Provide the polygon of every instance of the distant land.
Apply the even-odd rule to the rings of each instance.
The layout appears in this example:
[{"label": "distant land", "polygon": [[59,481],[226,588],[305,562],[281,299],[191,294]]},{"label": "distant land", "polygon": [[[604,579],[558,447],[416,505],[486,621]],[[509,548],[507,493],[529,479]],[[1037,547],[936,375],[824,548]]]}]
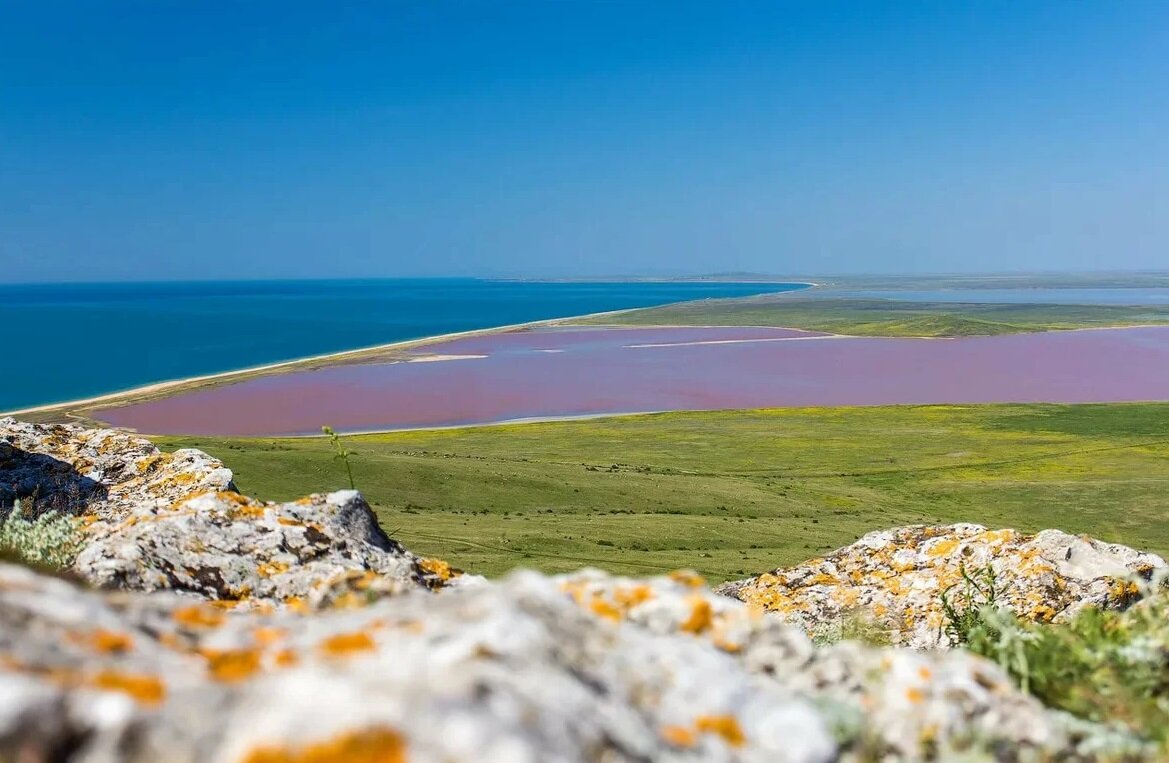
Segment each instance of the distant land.
[{"label": "distant land", "polygon": [[736,271],[704,274],[670,276],[642,275],[548,278],[510,278],[501,280],[573,283],[608,282],[655,282],[806,283],[827,289],[868,290],[978,289],[1127,288],[1152,288],[1169,287],[1169,271],[1121,271],[1057,272],[896,274],[775,274]]}]

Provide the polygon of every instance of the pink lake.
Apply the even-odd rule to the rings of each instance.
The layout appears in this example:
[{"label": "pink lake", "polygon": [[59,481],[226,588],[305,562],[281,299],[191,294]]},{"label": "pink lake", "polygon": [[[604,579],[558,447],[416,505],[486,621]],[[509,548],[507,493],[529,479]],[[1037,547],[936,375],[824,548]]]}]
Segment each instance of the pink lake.
[{"label": "pink lake", "polygon": [[493,423],[511,420],[657,411],[774,407],[1007,402],[1113,402],[1169,399],[1169,326],[940,339],[838,337],[789,329],[664,327],[660,328],[549,328],[455,339],[417,349],[415,357],[446,356],[445,360],[348,365],[265,377],[98,412],[95,416],[112,424],[154,434],[273,435],[318,433],[323,423],[348,432]]}]

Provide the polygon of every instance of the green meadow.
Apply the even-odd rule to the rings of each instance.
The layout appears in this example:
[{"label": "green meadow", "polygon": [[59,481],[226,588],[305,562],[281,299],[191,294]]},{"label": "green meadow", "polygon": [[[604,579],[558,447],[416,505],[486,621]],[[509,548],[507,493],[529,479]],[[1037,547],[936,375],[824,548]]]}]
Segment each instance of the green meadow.
[{"label": "green meadow", "polygon": [[[418,553],[442,557],[467,570],[495,576],[520,566],[558,572],[590,565],[629,575],[688,567],[718,581],[800,561],[847,543],[870,530],[905,524],[967,522],[1029,530],[1055,527],[1168,554],[1169,546],[1169,404],[1114,404],[1110,405],[1003,405],[796,409],[678,413],[346,437],[354,479],[374,507],[384,528]],[[346,471],[326,438],[270,439],[156,437],[163,448],[198,447],[223,459],[235,472],[241,492],[279,501],[349,486]]]},{"label": "green meadow", "polygon": [[618,316],[599,316],[571,321],[582,324],[660,325],[775,326],[866,336],[950,336],[989,335],[1080,328],[1169,323],[1169,306],[1157,306],[955,303],[786,295],[736,299],[687,302],[625,312]]}]

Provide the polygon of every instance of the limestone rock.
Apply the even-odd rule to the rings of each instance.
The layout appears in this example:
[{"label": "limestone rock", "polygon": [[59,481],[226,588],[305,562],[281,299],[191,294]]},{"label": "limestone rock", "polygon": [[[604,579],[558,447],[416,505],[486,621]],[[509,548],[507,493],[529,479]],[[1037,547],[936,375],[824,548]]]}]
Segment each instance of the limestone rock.
[{"label": "limestone rock", "polygon": [[167,455],[148,441],[116,430],[86,428],[74,425],[39,425],[2,417],[0,421],[0,511],[6,511],[16,499],[24,499],[36,513],[52,510],[104,520],[116,520],[125,517],[135,505],[157,502],[171,503],[184,497],[202,492],[234,490],[231,471],[218,460],[198,450],[184,449]]},{"label": "limestone rock", "polygon": [[265,503],[230,492],[204,493],[172,504],[146,503],[134,507],[122,521],[93,528],[74,566],[78,573],[100,587],[145,591],[170,590],[212,599],[336,606],[352,605],[419,586],[437,588],[458,573],[442,562],[416,557],[383,532],[366,502],[357,491],[343,491],[325,495],[315,495],[290,503]]},{"label": "limestone rock", "polygon": [[176,762],[363,759],[426,761],[832,761],[946,759],[992,760],[1009,748],[1016,759],[1094,760],[1104,744],[1109,753],[1140,751],[1134,742],[1093,726],[1078,725],[1015,690],[994,665],[964,654],[869,649],[850,644],[817,650],[799,630],[711,591],[690,575],[635,581],[588,571],[557,579],[523,571],[495,584],[386,598],[360,608],[307,613],[284,609],[242,611],[169,594],[94,592],[17,567],[0,565],[0,759],[63,759],[87,762],[168,760]]},{"label": "limestone rock", "polygon": [[996,600],[1021,618],[1035,622],[1063,621],[1087,605],[1118,609],[1131,603],[1138,594],[1133,578],[1149,579],[1154,571],[1167,566],[1160,556],[1048,529],[1032,536],[1012,529],[992,530],[971,523],[937,527],[913,526],[870,533],[853,544],[795,567],[777,570],[720,587],[720,592],[778,614],[810,631],[829,628],[852,616],[870,619],[887,631],[895,643],[918,648],[947,647],[941,596],[948,589],[956,599],[964,595],[963,570],[977,575],[990,568],[999,592]]}]

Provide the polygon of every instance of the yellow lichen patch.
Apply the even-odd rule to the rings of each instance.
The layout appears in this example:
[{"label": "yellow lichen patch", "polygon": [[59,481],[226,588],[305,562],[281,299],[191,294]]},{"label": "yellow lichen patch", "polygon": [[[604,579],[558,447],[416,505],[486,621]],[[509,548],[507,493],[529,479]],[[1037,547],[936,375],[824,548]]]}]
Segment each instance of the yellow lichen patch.
[{"label": "yellow lichen patch", "polygon": [[729,715],[703,715],[695,718],[695,727],[699,732],[717,734],[729,745],[733,747],[739,747],[745,743],[746,737],[737,719]]},{"label": "yellow lichen patch", "polygon": [[158,677],[150,675],[127,673],[111,670],[106,670],[98,673],[89,678],[85,683],[92,688],[107,691],[117,692],[128,695],[140,703],[147,705],[156,705],[162,702],[166,695],[165,685]]},{"label": "yellow lichen patch", "polygon": [[260,646],[269,646],[283,639],[288,633],[285,629],[265,626],[259,626],[252,629],[252,637],[256,644]]},{"label": "yellow lichen patch", "polygon": [[148,472],[156,466],[164,457],[160,454],[156,454],[139,459],[135,464],[136,468],[139,473],[144,473]]},{"label": "yellow lichen patch", "polygon": [[648,585],[640,584],[629,587],[618,587],[613,593],[613,598],[616,604],[626,611],[647,601],[653,598],[654,594],[651,588]]},{"label": "yellow lichen patch", "polygon": [[193,604],[176,609],[173,614],[174,620],[181,625],[190,628],[211,628],[221,626],[225,618],[222,612],[212,607],[201,604]]},{"label": "yellow lichen patch", "polygon": [[276,666],[284,668],[293,666],[299,663],[299,657],[295,651],[291,649],[285,649],[277,652],[273,657],[273,661]]},{"label": "yellow lichen patch", "polygon": [[260,563],[257,568],[258,575],[265,578],[269,578],[276,574],[280,574],[287,571],[290,567],[287,563],[275,561]]},{"label": "yellow lichen patch", "polygon": [[[218,599],[207,602],[207,606],[220,611],[231,611],[237,609],[240,605],[242,601],[235,599]],[[247,597],[251,592],[250,587],[244,585],[237,593],[241,599]]]},{"label": "yellow lichen patch", "polygon": [[711,627],[713,620],[713,610],[710,603],[704,598],[700,596],[695,596],[690,599],[691,610],[688,617],[679,627],[681,631],[694,634],[701,634]]},{"label": "yellow lichen patch", "polygon": [[299,526],[304,524],[298,520],[288,517],[281,516],[277,518],[277,522],[282,525],[289,526]]},{"label": "yellow lichen patch", "polygon": [[262,504],[250,503],[244,503],[233,506],[231,512],[232,519],[258,519],[264,516],[266,509]]},{"label": "yellow lichen patch", "polygon": [[673,581],[688,587],[695,588],[706,586],[706,581],[702,576],[691,570],[676,570],[668,573],[668,577]]},{"label": "yellow lichen patch", "polygon": [[597,592],[589,605],[591,611],[600,617],[616,622],[622,620],[622,613],[620,609],[612,603],[604,598]]},{"label": "yellow lichen patch", "polygon": [[928,549],[927,554],[932,558],[939,558],[948,556],[954,552],[962,541],[956,538],[939,541],[935,543]]},{"label": "yellow lichen patch", "polygon": [[924,690],[918,687],[911,687],[906,690],[906,697],[912,704],[919,704],[925,700],[925,694]]},{"label": "yellow lichen patch", "polygon": [[1138,584],[1132,581],[1116,580],[1110,585],[1109,594],[1112,599],[1122,601],[1134,598],[1140,595],[1140,588]]},{"label": "yellow lichen patch", "polygon": [[200,652],[208,661],[208,671],[215,680],[230,683],[246,680],[260,668],[260,652],[252,649],[234,650],[214,650],[206,649]]},{"label": "yellow lichen patch", "polygon": [[692,730],[684,726],[676,725],[667,725],[661,729],[661,737],[669,744],[676,747],[693,747],[697,740],[697,734]]},{"label": "yellow lichen patch", "polygon": [[333,739],[296,748],[281,746],[268,746],[254,749],[243,759],[243,763],[406,763],[407,744],[401,735],[391,729],[376,728],[346,734]]},{"label": "yellow lichen patch", "polygon": [[444,582],[460,574],[459,571],[455,570],[448,562],[434,558],[426,558],[419,560],[418,565],[423,571],[434,575]]},{"label": "yellow lichen patch", "polygon": [[986,530],[975,537],[980,541],[1000,545],[1015,538],[1016,532],[1012,529],[1002,529],[998,530]]},{"label": "yellow lichen patch", "polygon": [[357,632],[337,634],[326,639],[319,646],[320,650],[327,655],[340,657],[350,655],[355,653],[373,650],[375,646],[373,639],[367,633]]},{"label": "yellow lichen patch", "polygon": [[92,632],[89,637],[89,642],[94,650],[103,653],[120,653],[128,651],[133,647],[133,638],[128,634],[101,629]]},{"label": "yellow lichen patch", "polygon": [[718,637],[713,640],[714,645],[721,650],[733,654],[740,652],[743,648],[741,644],[734,642],[722,637]]},{"label": "yellow lichen patch", "polygon": [[301,597],[290,596],[285,599],[284,602],[288,609],[299,614],[308,614],[311,610],[308,604]]}]

